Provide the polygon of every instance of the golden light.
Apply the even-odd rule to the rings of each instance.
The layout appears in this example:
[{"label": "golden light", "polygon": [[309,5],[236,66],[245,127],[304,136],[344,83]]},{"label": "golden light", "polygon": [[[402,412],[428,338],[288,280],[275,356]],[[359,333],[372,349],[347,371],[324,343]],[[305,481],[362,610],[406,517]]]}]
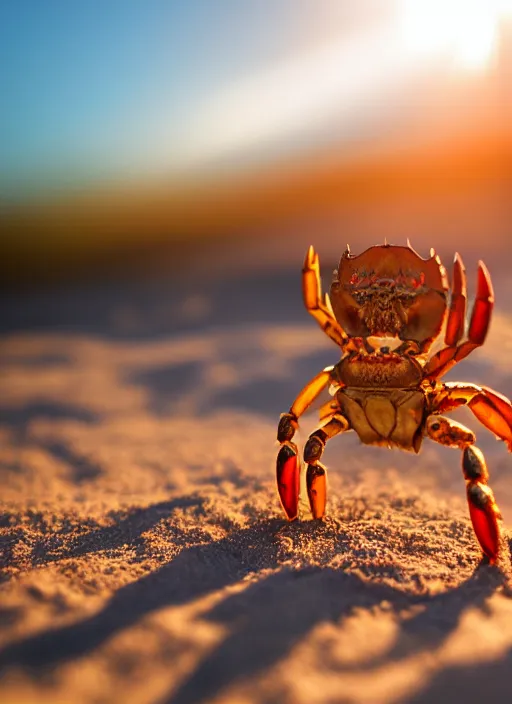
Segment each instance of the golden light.
[{"label": "golden light", "polygon": [[469,70],[485,69],[489,64],[496,46],[500,22],[504,16],[512,12],[512,0],[403,0],[400,22],[400,30],[406,49],[412,54],[419,56],[435,56],[443,55],[456,66]]},{"label": "golden light", "polygon": [[[172,143],[172,164],[177,171],[200,167],[210,163],[232,163],[248,154],[260,156],[282,149],[300,148],[309,140],[330,132],[349,149],[352,134],[378,133],[384,120],[415,107],[411,98],[411,85],[416,85],[430,75],[439,82],[440,73],[457,71],[459,78],[469,71],[486,71],[498,47],[500,24],[505,17],[512,17],[512,0],[397,0],[389,4],[390,12],[378,23],[348,36],[341,27],[339,36],[331,35],[325,42],[286,54],[278,60],[241,75],[232,82],[217,86],[205,95],[202,103],[182,127],[182,133]],[[162,147],[165,137],[165,125],[150,158],[166,166],[170,155]],[[423,102],[436,111],[435,100],[426,88],[417,88],[425,91]]]}]

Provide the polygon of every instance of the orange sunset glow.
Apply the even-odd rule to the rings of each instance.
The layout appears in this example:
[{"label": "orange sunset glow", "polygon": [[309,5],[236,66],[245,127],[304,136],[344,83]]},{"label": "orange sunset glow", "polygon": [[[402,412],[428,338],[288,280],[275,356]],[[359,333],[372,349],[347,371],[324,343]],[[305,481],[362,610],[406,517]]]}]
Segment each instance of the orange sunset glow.
[{"label": "orange sunset glow", "polygon": [[[377,237],[386,237],[384,212],[395,211],[397,234],[417,230],[416,222],[428,222],[435,231],[445,223],[451,206],[461,231],[468,225],[475,236],[490,219],[498,237],[505,237],[507,226],[503,196],[511,180],[510,113],[512,3],[502,0],[481,2],[401,2],[379,3],[379,13],[372,12],[372,3],[363,3],[357,12],[323,3],[315,12],[306,3],[283,36],[274,60],[263,57],[230,76],[204,85],[188,109],[185,99],[174,104],[181,119],[172,120],[163,109],[146,117],[121,157],[130,167],[116,166],[120,153],[106,148],[91,171],[108,171],[108,178],[94,177],[77,163],[74,176],[47,176],[40,170],[32,188],[5,199],[2,217],[7,233],[8,258],[37,267],[40,255],[51,251],[54,262],[92,261],[119,246],[129,253],[142,239],[145,245],[258,231],[264,236],[265,229],[319,216],[365,223]],[[474,208],[470,220],[462,201],[470,197]],[[183,66],[179,89],[185,91],[187,67]],[[61,157],[58,149],[54,153],[55,165]]]}]

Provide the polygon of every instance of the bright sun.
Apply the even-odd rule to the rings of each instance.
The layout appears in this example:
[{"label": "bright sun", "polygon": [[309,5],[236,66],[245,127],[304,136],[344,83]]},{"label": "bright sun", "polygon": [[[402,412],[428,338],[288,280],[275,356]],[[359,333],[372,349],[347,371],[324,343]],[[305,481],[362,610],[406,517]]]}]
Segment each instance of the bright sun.
[{"label": "bright sun", "polygon": [[401,33],[407,49],[414,54],[426,56],[442,52],[450,55],[456,65],[462,68],[473,70],[485,68],[489,63],[496,45],[500,20],[506,15],[512,12],[512,0],[402,0],[401,25]]}]

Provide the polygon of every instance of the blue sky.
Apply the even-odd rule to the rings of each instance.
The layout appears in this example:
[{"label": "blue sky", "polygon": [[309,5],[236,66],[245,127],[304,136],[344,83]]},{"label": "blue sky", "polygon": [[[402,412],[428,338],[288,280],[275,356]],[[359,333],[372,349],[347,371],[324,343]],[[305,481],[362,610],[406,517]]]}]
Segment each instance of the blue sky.
[{"label": "blue sky", "polygon": [[[155,130],[163,131],[169,142],[208,91],[277,56],[293,43],[294,16],[302,3],[265,0],[244,3],[233,0],[17,0],[0,4],[0,90],[4,106],[0,113],[0,156],[2,187],[21,191],[45,183],[132,172],[144,167],[144,151]],[[286,45],[283,49],[283,28],[286,35]]]},{"label": "blue sky", "polygon": [[179,144],[188,121],[204,107],[204,98],[254,72],[325,38],[342,27],[348,31],[370,13],[376,16],[388,2],[361,0],[362,13],[349,2],[333,3],[329,0],[119,0],[16,0],[0,4],[0,90],[3,105],[0,115],[0,185],[3,193],[24,193],[36,188],[120,175],[130,177],[151,170],[154,153],[157,171],[167,167],[157,156],[161,145],[169,171],[173,171],[173,147]]},{"label": "blue sky", "polygon": [[[53,188],[67,188],[102,179],[137,179],[147,175],[178,174],[227,155],[235,161],[250,152],[277,153],[281,144],[299,144],[306,133],[328,133],[334,129],[351,134],[370,118],[376,127],[384,104],[403,116],[408,108],[397,95],[407,95],[406,85],[419,86],[418,78],[425,74],[424,56],[408,56],[390,30],[395,9],[422,5],[424,14],[432,6],[445,4],[429,0],[306,0],[5,0],[0,6],[0,195],[15,197]],[[426,23],[420,13],[413,26],[413,46]],[[450,26],[427,14],[435,41],[435,28]],[[453,26],[468,14],[463,7],[452,22]],[[428,34],[426,48],[437,49]],[[478,16],[473,25],[483,25]],[[492,0],[482,0],[483,8]]]}]

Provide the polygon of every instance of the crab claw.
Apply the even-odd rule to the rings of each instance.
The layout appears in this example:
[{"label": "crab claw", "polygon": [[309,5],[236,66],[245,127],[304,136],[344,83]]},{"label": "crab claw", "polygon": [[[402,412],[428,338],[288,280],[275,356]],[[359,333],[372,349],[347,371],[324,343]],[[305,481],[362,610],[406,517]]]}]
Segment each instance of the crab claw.
[{"label": "crab claw", "polygon": [[477,538],[484,554],[488,557],[491,564],[495,563],[497,558],[499,549],[500,533],[498,521],[500,514],[494,498],[492,490],[487,486],[478,482],[469,482],[467,488],[467,496],[471,520]]},{"label": "crab claw", "polygon": [[470,342],[476,345],[482,345],[485,340],[489,326],[494,303],[494,294],[490,275],[484,263],[480,261],[478,266],[477,283],[477,290],[472,313],[468,330],[468,338]]},{"label": "crab claw", "polygon": [[280,499],[284,510],[289,521],[295,520],[298,516],[298,511],[300,487],[300,463],[296,446],[292,442],[288,442],[281,447],[278,454],[276,466],[277,486]]}]

